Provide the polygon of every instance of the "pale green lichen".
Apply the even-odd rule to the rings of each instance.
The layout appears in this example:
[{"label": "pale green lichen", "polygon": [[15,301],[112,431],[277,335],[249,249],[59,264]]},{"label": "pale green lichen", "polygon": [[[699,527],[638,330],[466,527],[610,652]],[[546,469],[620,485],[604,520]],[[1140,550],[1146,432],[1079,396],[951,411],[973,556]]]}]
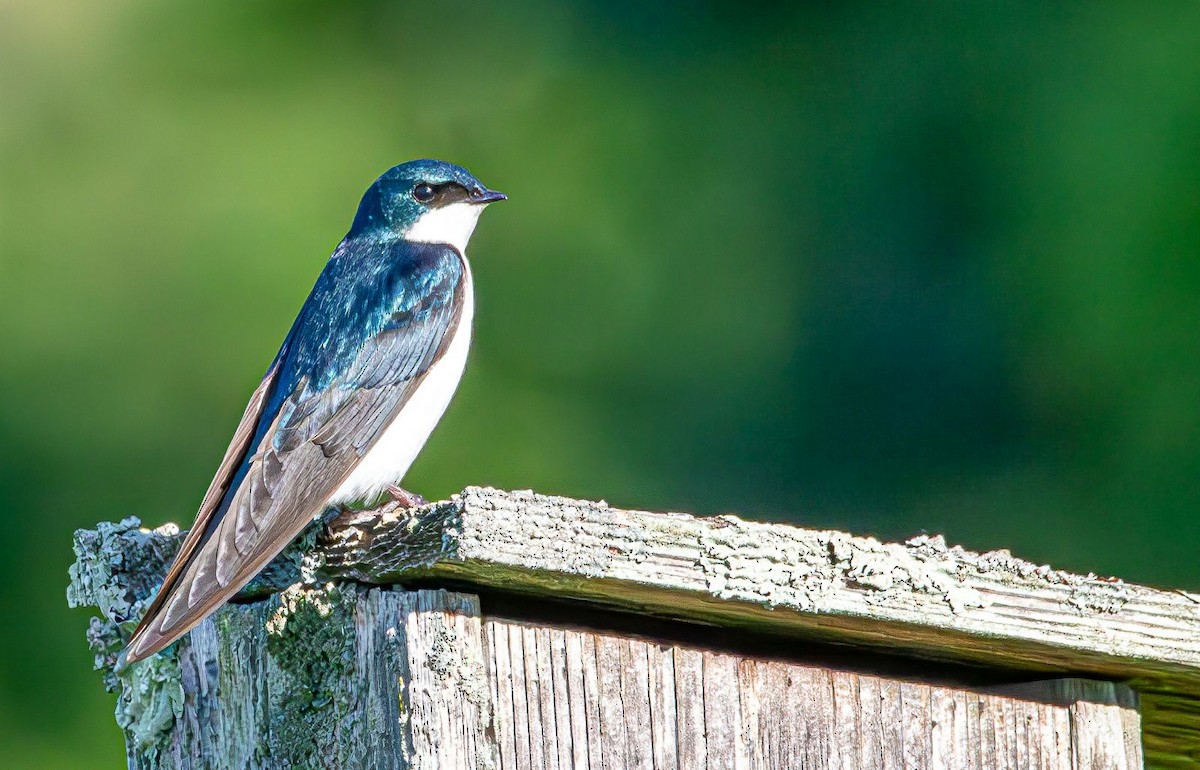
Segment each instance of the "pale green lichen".
[{"label": "pale green lichen", "polygon": [[[114,717],[125,733],[130,749],[155,766],[155,757],[174,739],[177,721],[183,712],[184,696],[178,645],[121,669],[118,656],[153,597],[183,538],[173,523],[155,530],[143,529],[135,516],[116,523],[100,522],[93,530],[76,531],[73,547],[76,560],[70,568],[69,605],[98,607],[101,616],[90,619],[87,639],[107,690],[118,694]],[[338,623],[328,624],[328,616],[354,604],[354,589],[320,590],[295,588],[282,597],[267,638],[279,666],[297,681],[283,707],[301,717],[295,729],[284,729],[277,737],[289,747],[283,754],[297,757],[292,767],[321,766],[315,735],[328,734],[326,718],[345,711],[344,702],[351,696],[337,684],[347,666],[353,666],[353,653],[345,631],[329,633]],[[239,595],[241,599],[267,595],[297,581],[311,582],[317,565],[314,546],[328,524],[328,515],[316,521]],[[280,749],[264,746],[263,755]]]},{"label": "pale green lichen", "polygon": [[168,743],[175,719],[182,713],[183,697],[177,653],[172,649],[120,671],[116,670],[119,653],[136,625],[180,543],[178,527],[168,525],[153,531],[141,528],[137,517],[129,517],[118,523],[102,522],[93,530],[76,531],[73,548],[77,560],[69,569],[71,582],[66,593],[71,606],[95,606],[103,616],[91,618],[87,635],[89,646],[95,654],[95,668],[102,672],[106,690],[118,693],[115,716],[117,722],[127,734],[130,744],[151,756]]},{"label": "pale green lichen", "polygon": [[356,663],[353,613],[361,590],[356,587],[329,585],[319,588],[298,584],[288,588],[274,599],[279,605],[266,623],[267,647],[273,662],[288,681],[274,690],[282,696],[273,705],[272,756],[288,758],[293,767],[323,767],[335,742],[336,724],[348,727],[357,693],[347,685],[352,682]]},{"label": "pale green lichen", "polygon": [[178,655],[173,651],[156,655],[126,667],[118,676],[122,687],[116,710],[116,719],[120,727],[125,730],[138,750],[152,755],[164,745],[175,722],[182,715],[184,699]]}]

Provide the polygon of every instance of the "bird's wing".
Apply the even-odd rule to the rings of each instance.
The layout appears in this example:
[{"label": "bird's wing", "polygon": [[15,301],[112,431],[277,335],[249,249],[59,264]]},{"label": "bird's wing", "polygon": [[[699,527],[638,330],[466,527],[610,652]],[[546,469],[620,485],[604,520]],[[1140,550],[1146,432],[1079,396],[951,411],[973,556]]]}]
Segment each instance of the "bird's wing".
[{"label": "bird's wing", "polygon": [[[275,364],[254,395],[196,521],[159,592],[127,646],[126,661],[144,658],[174,641],[235,594],[311,522],[420,385],[431,366],[441,357],[454,335],[464,303],[461,257],[447,246],[432,277],[409,281],[379,319],[374,331],[350,352],[350,363],[324,385],[304,354],[305,340],[324,339],[311,326],[331,323],[323,317],[304,323],[304,310]],[[272,387],[294,381],[295,385],[271,398]],[[262,437],[255,446],[247,436],[255,433]]]},{"label": "bird's wing", "polygon": [[286,339],[283,348],[251,396],[229,446],[203,499],[192,528],[187,535],[163,581],[162,586],[144,615],[134,635],[134,640],[142,633],[149,620],[157,616],[170,592],[166,589],[177,582],[184,568],[189,564],[191,556],[203,539],[209,524],[232,482],[239,467],[242,463],[253,438],[272,386],[276,381],[281,359],[286,351],[287,343]]}]

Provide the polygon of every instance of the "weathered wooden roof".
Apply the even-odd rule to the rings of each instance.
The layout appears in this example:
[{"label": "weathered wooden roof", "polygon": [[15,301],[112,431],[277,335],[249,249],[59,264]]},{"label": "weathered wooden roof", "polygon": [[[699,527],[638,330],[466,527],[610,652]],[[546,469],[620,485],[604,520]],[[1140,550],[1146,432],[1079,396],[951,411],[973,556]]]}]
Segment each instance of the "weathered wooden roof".
[{"label": "weathered wooden roof", "polygon": [[[1004,551],[979,554],[948,546],[940,536],[921,536],[898,544],[841,533],[746,521],[731,515],[708,518],[615,509],[604,503],[472,487],[450,500],[411,510],[372,511],[335,520],[316,545],[304,549],[302,572],[308,581],[351,580],[384,585],[430,578],[499,591],[596,604],[610,609],[874,649],[906,656],[1057,676],[1082,676],[1127,682],[1140,693],[1147,760],[1151,767],[1184,767],[1200,759],[1200,594],[1160,590],[1091,575],[1078,575],[1023,561]],[[268,575],[259,592],[292,578]]]},{"label": "weathered wooden roof", "polygon": [[920,657],[1040,672],[1107,678],[1130,682],[1141,695],[1148,757],[1190,749],[1200,761],[1200,594],[1160,590],[1093,575],[1078,575],[1023,561],[1004,551],[979,554],[948,546],[940,536],[920,536],[903,543],[888,543],[838,532],[746,521],[731,515],[706,518],[680,514],[620,510],[604,503],[470,487],[450,501],[411,511],[366,515],[338,522],[322,552],[321,574],[383,584],[425,577],[452,578],[493,588],[593,602],[630,611],[878,648]]}]

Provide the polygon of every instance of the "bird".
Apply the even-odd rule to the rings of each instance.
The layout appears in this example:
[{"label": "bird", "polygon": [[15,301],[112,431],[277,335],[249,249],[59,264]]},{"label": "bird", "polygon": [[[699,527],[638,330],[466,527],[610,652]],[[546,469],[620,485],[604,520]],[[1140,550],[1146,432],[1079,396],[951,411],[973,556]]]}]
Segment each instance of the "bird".
[{"label": "bird", "polygon": [[398,486],[446,409],[465,369],[474,312],[472,273],[464,252],[484,208],[508,197],[486,187],[464,168],[444,161],[423,159],[401,163],[381,175],[364,193],[348,232],[332,253],[259,385],[255,388],[189,531],[154,598],[118,660],[122,667],[155,654],[184,635],[230,599],[328,507],[367,507],[390,494],[403,502],[418,498]]}]

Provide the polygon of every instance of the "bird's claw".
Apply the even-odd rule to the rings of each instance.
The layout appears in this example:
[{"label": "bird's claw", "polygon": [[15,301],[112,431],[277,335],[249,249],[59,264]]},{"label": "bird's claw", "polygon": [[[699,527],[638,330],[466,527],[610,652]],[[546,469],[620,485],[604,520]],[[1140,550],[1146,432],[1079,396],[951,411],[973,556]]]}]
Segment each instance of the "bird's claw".
[{"label": "bird's claw", "polygon": [[[397,485],[389,484],[387,487],[387,491],[396,507],[411,508],[422,506],[428,504],[428,500],[420,495],[403,489]],[[391,503],[387,503],[384,507],[392,507]]]}]

